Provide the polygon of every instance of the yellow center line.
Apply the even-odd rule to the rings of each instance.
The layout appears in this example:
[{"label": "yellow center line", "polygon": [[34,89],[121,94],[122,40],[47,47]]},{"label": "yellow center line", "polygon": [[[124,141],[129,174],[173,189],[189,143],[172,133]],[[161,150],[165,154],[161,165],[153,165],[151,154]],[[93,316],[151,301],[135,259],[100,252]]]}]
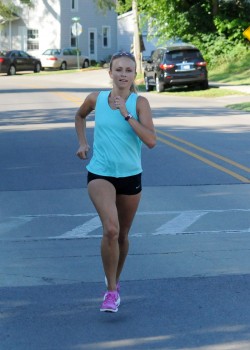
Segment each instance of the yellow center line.
[{"label": "yellow center line", "polygon": [[[237,173],[217,164],[216,163],[205,158],[173,143],[162,138],[158,136],[157,139],[164,143],[181,151],[219,170],[226,173],[239,180],[245,183],[250,183],[250,180],[247,178],[238,174]],[[202,152],[210,155],[214,157],[230,164],[243,170],[250,172],[250,168],[244,166],[227,158],[213,152],[205,149],[189,142],[174,136],[157,129],[156,132],[168,137],[179,142],[187,145]],[[81,100],[73,98],[68,94],[63,92],[55,92],[55,94],[59,95],[63,98],[72,102],[81,102]]]},{"label": "yellow center line", "polygon": [[[241,181],[245,183],[250,183],[249,179],[238,174],[205,158],[173,143],[162,138],[158,136],[157,139],[162,142],[187,154],[213,167],[224,172]],[[202,152],[210,155],[225,162],[243,170],[250,173],[250,168],[240,164],[220,155],[213,152],[205,149],[194,144],[172,135],[157,129],[156,132],[174,140],[187,145]],[[68,93],[60,92],[53,92],[53,93],[67,100],[78,104],[82,102],[81,98],[71,97]]]},{"label": "yellow center line", "polygon": [[[79,103],[81,104],[83,100],[74,96],[69,94],[69,93],[58,91],[49,91],[49,92],[58,96],[59,96],[65,100],[73,102],[78,104]],[[50,89],[50,87],[46,85],[46,86],[37,85],[33,84],[19,84],[22,86],[28,87],[34,89],[44,89],[42,90]]]},{"label": "yellow center line", "polygon": [[56,92],[53,92],[54,94],[59,96],[68,101],[79,103],[83,102],[82,101],[82,99],[78,98],[77,98],[74,96],[68,95],[70,94],[63,92],[59,92],[60,91]]},{"label": "yellow center line", "polygon": [[171,135],[167,133],[157,129],[157,133],[159,133],[168,137],[181,143],[185,144],[202,152],[210,155],[221,160],[230,164],[247,172],[250,172],[250,168],[231,160],[218,154],[203,148],[196,145],[190,142],[184,140],[175,136]]},{"label": "yellow center line", "polygon": [[207,159],[184,148],[177,145],[158,136],[157,139],[162,142],[187,154],[209,165],[223,172],[228,174],[237,179],[245,183],[250,183],[250,181],[249,179],[238,174],[234,172]]}]

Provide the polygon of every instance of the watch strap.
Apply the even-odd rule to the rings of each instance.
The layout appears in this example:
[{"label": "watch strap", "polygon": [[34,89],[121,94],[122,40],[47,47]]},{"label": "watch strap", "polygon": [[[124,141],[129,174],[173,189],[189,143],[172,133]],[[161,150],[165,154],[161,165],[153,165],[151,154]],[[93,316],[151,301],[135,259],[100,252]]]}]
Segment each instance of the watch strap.
[{"label": "watch strap", "polygon": [[126,122],[127,121],[132,118],[134,117],[129,113],[125,118]]}]

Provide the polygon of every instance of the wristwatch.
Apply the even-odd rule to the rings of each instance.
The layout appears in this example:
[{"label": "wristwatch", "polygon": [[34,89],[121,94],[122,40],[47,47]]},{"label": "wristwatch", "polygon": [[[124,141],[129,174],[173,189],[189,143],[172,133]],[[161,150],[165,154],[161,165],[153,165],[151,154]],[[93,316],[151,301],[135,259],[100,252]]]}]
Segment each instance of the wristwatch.
[{"label": "wristwatch", "polygon": [[129,113],[125,118],[126,122],[127,121],[132,118],[134,117]]}]

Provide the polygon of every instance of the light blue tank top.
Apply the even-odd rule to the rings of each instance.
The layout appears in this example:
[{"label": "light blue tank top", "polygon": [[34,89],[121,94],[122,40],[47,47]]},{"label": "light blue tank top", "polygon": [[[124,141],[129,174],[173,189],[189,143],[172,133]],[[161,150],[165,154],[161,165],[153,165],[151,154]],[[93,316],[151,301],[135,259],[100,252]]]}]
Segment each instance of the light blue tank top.
[{"label": "light blue tank top", "polygon": [[[101,91],[97,98],[95,112],[95,123],[94,136],[93,155],[86,169],[94,174],[115,177],[125,177],[135,175],[142,172],[141,161],[141,151],[142,143],[130,125],[121,114],[119,110],[112,110],[108,102],[110,91]],[[131,93],[126,102],[127,111],[132,114],[134,118],[138,120],[136,109],[137,94]]]}]

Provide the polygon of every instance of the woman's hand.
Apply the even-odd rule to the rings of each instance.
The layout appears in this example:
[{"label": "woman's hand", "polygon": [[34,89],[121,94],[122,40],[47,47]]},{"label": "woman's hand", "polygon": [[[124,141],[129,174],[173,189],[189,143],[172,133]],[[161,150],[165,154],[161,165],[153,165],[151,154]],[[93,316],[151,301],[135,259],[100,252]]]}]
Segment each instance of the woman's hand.
[{"label": "woman's hand", "polygon": [[125,117],[126,117],[128,113],[126,107],[125,103],[127,102],[120,96],[116,96],[114,99],[114,104],[116,108],[120,110],[121,114]]},{"label": "woman's hand", "polygon": [[76,153],[77,156],[81,159],[86,159],[89,157],[87,156],[89,149],[90,151],[90,148],[88,144],[84,145],[81,145]]}]

